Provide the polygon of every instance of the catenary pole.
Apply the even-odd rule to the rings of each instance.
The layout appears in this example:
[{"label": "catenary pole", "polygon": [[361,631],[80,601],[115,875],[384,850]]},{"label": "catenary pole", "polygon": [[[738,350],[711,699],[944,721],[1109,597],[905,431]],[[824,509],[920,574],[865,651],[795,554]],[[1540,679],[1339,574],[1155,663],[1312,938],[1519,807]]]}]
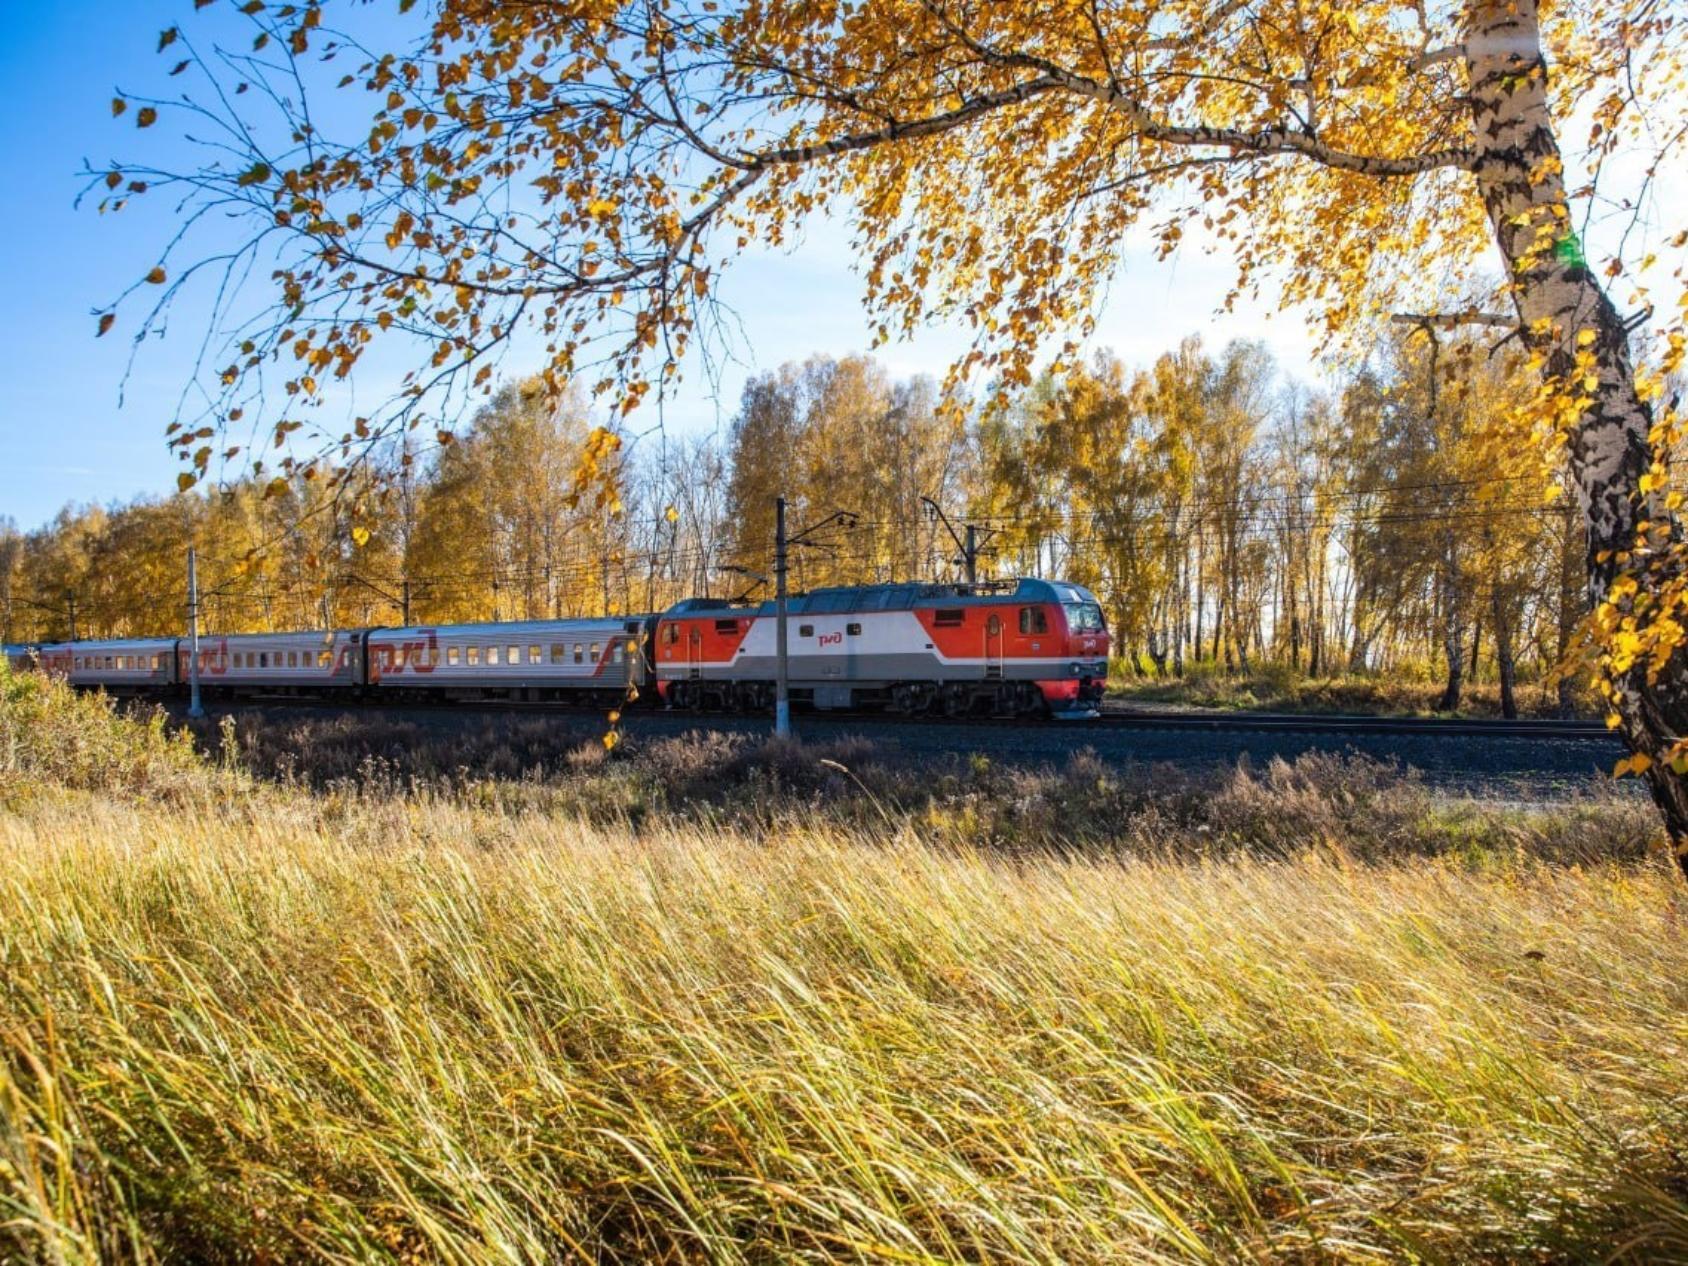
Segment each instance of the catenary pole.
[{"label": "catenary pole", "polygon": [[190,646],[189,667],[190,697],[189,716],[196,719],[205,716],[201,701],[199,673],[199,600],[196,564],[196,550],[190,546],[187,553],[189,635]]},{"label": "catenary pole", "polygon": [[778,738],[790,737],[788,673],[788,631],[786,501],[783,496],[776,499],[775,568],[776,592],[776,674],[775,733]]}]

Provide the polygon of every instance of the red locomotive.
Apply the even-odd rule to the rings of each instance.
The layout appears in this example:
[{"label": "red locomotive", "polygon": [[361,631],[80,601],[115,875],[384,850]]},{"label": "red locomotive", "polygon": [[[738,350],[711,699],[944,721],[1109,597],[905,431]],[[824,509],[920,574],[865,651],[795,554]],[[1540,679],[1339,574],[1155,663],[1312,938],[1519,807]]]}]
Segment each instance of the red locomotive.
[{"label": "red locomotive", "polygon": [[[788,680],[791,700],[821,709],[880,707],[903,713],[934,711],[953,716],[988,710],[1000,714],[1091,715],[1100,701],[1107,678],[1109,639],[1099,604],[1089,591],[1071,583],[1024,579],[997,585],[891,584],[820,589],[788,600]],[[676,605],[658,619],[653,657],[659,693],[671,707],[761,709],[772,704],[776,662],[775,603],[746,608],[715,600],[691,599]]]}]

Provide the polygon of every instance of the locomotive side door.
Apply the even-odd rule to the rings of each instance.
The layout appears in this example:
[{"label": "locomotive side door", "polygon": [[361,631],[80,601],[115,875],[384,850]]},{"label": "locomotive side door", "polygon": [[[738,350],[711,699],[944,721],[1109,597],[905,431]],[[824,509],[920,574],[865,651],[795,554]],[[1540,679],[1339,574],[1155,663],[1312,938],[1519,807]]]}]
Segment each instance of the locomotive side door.
[{"label": "locomotive side door", "polygon": [[993,612],[988,616],[985,626],[984,644],[985,676],[987,680],[1001,680],[1003,673],[1004,639],[1003,623],[999,615]]},{"label": "locomotive side door", "polygon": [[701,626],[698,622],[687,622],[686,627],[686,660],[688,678],[695,679],[701,677],[701,665],[703,660]]}]

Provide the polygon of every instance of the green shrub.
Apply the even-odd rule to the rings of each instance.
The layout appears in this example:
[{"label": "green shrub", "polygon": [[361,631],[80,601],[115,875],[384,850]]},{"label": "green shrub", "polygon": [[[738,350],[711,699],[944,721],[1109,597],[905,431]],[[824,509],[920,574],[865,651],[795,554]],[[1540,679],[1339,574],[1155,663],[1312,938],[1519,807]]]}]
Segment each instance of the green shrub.
[{"label": "green shrub", "polygon": [[60,679],[33,673],[16,673],[0,660],[0,806],[58,789],[110,793],[131,797],[172,800],[227,793],[242,787],[245,779],[231,767],[210,765],[196,749],[191,735],[169,725],[164,711],[155,708],[141,714],[124,711],[103,693],[80,693]]}]

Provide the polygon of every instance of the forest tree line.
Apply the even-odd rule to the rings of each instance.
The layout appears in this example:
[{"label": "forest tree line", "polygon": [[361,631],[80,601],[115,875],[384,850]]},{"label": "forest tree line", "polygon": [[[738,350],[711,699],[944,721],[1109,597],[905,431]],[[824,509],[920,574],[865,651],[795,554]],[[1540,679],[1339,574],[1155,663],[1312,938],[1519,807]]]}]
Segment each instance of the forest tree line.
[{"label": "forest tree line", "polygon": [[776,496],[785,495],[794,531],[842,509],[855,517],[792,552],[793,588],[897,579],[959,580],[964,524],[975,525],[980,578],[1043,575],[1086,583],[1102,600],[1127,672],[1180,676],[1198,665],[1242,673],[1272,663],[1315,677],[1351,673],[1438,674],[1450,708],[1473,674],[1498,681],[1507,696],[1520,676],[1543,679],[1571,652],[1582,610],[1583,539],[1576,509],[1540,457],[1497,438],[1526,393],[1510,355],[1428,330],[1407,329],[1322,392],[1286,379],[1260,343],[1236,342],[1214,352],[1193,337],[1146,368],[1130,369],[1108,353],[1040,379],[1005,408],[942,400],[930,378],[896,379],[869,356],[815,357],[752,377],[725,433],[692,437],[628,434],[610,459],[612,480],[584,488],[578,472],[593,425],[579,396],[557,402],[531,384],[509,384],[448,444],[390,446],[343,479],[256,480],[124,505],[69,507],[36,532],[0,520],[0,635],[11,642],[174,633],[185,624],[185,546],[197,547],[205,626],[212,631],[515,619],[658,610],[682,596],[767,596]]}]

